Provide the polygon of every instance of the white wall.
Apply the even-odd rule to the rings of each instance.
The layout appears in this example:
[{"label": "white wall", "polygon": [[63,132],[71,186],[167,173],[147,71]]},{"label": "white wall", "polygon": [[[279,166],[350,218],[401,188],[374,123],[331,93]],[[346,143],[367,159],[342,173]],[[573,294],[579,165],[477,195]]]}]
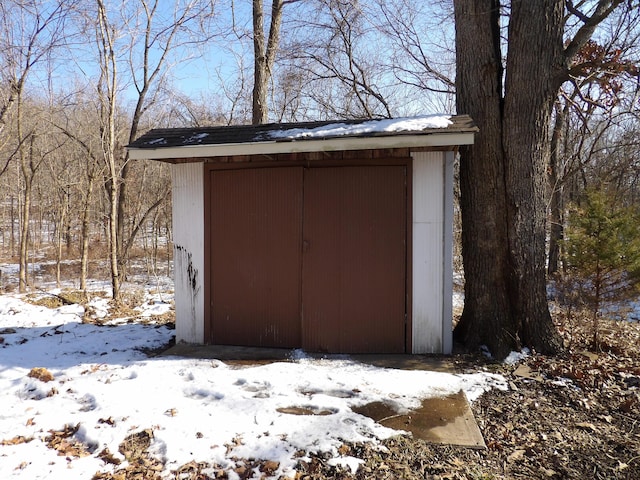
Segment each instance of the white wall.
[{"label": "white wall", "polygon": [[413,286],[412,299],[412,353],[451,353],[452,345],[452,227],[453,205],[453,152],[413,152],[413,249],[412,282]]},{"label": "white wall", "polygon": [[204,220],[203,163],[172,164],[172,184],[174,259],[174,271],[176,322],[176,342],[197,343],[204,343]]}]

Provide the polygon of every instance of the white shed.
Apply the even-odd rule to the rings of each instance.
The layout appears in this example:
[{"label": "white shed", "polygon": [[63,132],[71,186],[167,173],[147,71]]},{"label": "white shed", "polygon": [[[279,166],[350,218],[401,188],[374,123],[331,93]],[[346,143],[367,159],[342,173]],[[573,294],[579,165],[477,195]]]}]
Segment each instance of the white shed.
[{"label": "white shed", "polygon": [[423,116],[410,118],[152,130],[128,146],[131,157],[172,163],[176,341],[198,344],[219,344],[302,349],[331,353],[450,353],[452,348],[452,260],[453,166],[457,146],[471,144],[477,129],[468,116]]}]

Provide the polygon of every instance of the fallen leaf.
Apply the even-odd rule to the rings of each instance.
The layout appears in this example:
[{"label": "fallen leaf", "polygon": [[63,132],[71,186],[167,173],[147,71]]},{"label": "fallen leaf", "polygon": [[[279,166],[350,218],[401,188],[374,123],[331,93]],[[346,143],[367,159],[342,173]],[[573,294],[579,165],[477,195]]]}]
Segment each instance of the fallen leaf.
[{"label": "fallen leaf", "polygon": [[350,446],[343,444],[339,447],[338,452],[341,456],[345,456],[351,453],[351,449]]},{"label": "fallen leaf", "polygon": [[575,423],[576,428],[577,427],[585,430],[589,430],[595,433],[596,431],[597,433],[597,428],[591,423],[585,422]]},{"label": "fallen leaf", "polygon": [[618,407],[622,412],[627,413],[631,412],[638,402],[637,398],[633,396],[626,398]]},{"label": "fallen leaf", "polygon": [[114,465],[119,465],[121,462],[121,460],[113,456],[113,455],[109,450],[108,448],[104,448],[100,453],[98,453],[97,457],[101,459],[106,463]]},{"label": "fallen leaf", "polygon": [[273,461],[267,461],[260,467],[260,471],[270,476],[272,476],[279,467],[279,462]]},{"label": "fallen leaf", "polygon": [[516,450],[508,456],[507,461],[508,463],[514,462],[520,460],[525,456],[526,450],[524,450],[518,449],[520,450]]},{"label": "fallen leaf", "polygon": [[113,426],[116,424],[115,419],[114,421],[112,417],[109,417],[105,419],[104,418],[100,418],[98,421],[99,424],[106,424],[112,426]]},{"label": "fallen leaf", "polygon": [[53,430],[49,430],[50,435],[44,438],[48,447],[57,451],[59,456],[76,457],[82,457],[90,455],[85,445],[81,442],[74,440],[73,437],[78,430],[80,423],[74,426],[70,425],[66,425],[63,430],[57,431]]},{"label": "fallen leaf", "polygon": [[27,376],[31,378],[34,378],[43,382],[48,382],[54,380],[54,376],[46,368],[40,367],[35,367],[30,370]]},{"label": "fallen leaf", "polygon": [[29,443],[34,438],[23,437],[25,436],[16,436],[12,438],[12,439],[0,441],[0,445],[5,446],[12,445],[16,445],[20,444]]},{"label": "fallen leaf", "polygon": [[618,465],[615,469],[615,470],[620,471],[626,470],[630,466],[626,463],[618,461],[619,464]]}]

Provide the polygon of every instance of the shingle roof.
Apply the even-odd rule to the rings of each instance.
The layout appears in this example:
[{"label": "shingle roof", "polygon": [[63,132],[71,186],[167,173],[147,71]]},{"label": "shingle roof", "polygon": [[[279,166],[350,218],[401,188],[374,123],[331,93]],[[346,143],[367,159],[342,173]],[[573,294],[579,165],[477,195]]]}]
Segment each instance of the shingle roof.
[{"label": "shingle roof", "polygon": [[[323,127],[344,126],[359,127],[389,120],[347,120],[253,125],[158,129],[151,130],[134,141],[127,147],[139,149],[205,145],[215,145],[269,142],[285,142],[313,140],[341,137],[363,137],[409,135],[427,135],[435,133],[465,133],[479,131],[470,117],[465,115],[447,117],[451,121],[447,127],[433,127],[416,130],[406,130],[386,131],[375,128],[366,129],[352,128],[335,129],[330,128],[323,131]],[[311,135],[306,135],[300,131],[317,132]],[[287,131],[297,132],[288,136]]]},{"label": "shingle roof", "polygon": [[471,144],[478,129],[468,115],[442,116],[426,115],[428,116],[373,120],[352,120],[252,125],[159,129],[151,130],[127,146],[131,159],[151,159],[170,162],[179,161],[198,161],[203,158],[309,152],[433,147],[453,149],[460,145]]}]

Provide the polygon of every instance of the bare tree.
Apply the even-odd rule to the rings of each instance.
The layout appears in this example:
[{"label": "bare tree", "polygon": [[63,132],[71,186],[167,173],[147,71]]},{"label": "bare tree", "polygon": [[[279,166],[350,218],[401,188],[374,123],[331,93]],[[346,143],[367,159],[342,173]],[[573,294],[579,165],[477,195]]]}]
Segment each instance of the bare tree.
[{"label": "bare tree", "polygon": [[[87,12],[85,19],[87,25],[92,24],[94,15],[98,18],[95,34],[100,74],[97,84],[97,94],[101,121],[102,149],[104,160],[108,173],[107,187],[110,204],[109,224],[111,279],[114,299],[119,301],[121,284],[125,277],[125,269],[129,253],[142,223],[134,225],[126,232],[126,221],[128,196],[128,183],[132,175],[132,167],[123,143],[133,141],[140,132],[141,122],[146,112],[159,99],[172,64],[186,59],[173,56],[174,50],[181,47],[183,55],[191,47],[207,40],[209,35],[204,30],[211,15],[212,2],[203,0],[188,0],[176,2],[168,18],[160,9],[160,0],[138,0],[134,2],[122,1],[116,3],[115,8],[103,0],[96,0],[96,12]],[[130,84],[135,91],[135,105],[126,137],[122,136],[122,127],[116,123],[123,117],[118,101],[121,94]],[[169,185],[157,193],[157,199],[138,221],[143,222],[167,197]]]},{"label": "bare tree", "polygon": [[[592,159],[593,147],[609,128],[619,129],[622,118],[630,116],[635,108],[632,93],[638,90],[637,78],[639,73],[637,45],[640,37],[639,18],[640,12],[621,11],[622,19],[619,15],[611,19],[616,27],[616,35],[601,44],[593,40],[587,41],[577,55],[575,65],[571,68],[570,79],[562,88],[554,110],[554,118],[549,169],[549,225],[548,274],[557,273],[560,259],[560,247],[563,236],[566,185],[571,182],[575,183],[575,177]],[[624,167],[618,169],[621,173],[627,171]],[[573,199],[577,198],[577,192],[573,191]],[[618,143],[613,141],[609,147]]]},{"label": "bare tree", "polygon": [[280,41],[280,32],[284,6],[299,1],[297,0],[272,0],[268,37],[265,38],[265,17],[263,0],[252,0],[253,35],[254,57],[254,68],[253,103],[252,124],[259,124],[266,123],[268,119],[268,89],[273,73],[276,56]]},{"label": "bare tree", "polygon": [[288,47],[287,54],[301,71],[312,80],[304,93],[315,100],[320,110],[327,112],[321,116],[371,118],[391,117],[393,113],[389,97],[392,90],[386,77],[381,58],[384,58],[383,45],[363,6],[360,1],[332,0],[316,0],[311,11],[306,14],[307,18],[299,20],[297,28],[299,35]]},{"label": "bare tree", "polygon": [[[67,148],[67,156],[76,160],[76,179],[75,190],[79,199],[76,205],[75,211],[79,212],[80,235],[80,289],[86,292],[89,260],[91,226],[95,187],[98,179],[105,177],[105,164],[99,125],[100,119],[92,108],[92,98],[84,93],[91,89],[78,86],[75,93],[69,97],[63,109],[64,117],[55,123],[55,127],[65,136],[72,141],[74,148]],[[66,169],[72,169],[69,161]]]},{"label": "bare tree", "polygon": [[377,0],[375,14],[377,27],[384,36],[384,40],[392,45],[388,64],[380,67],[390,70],[401,85],[408,86],[407,95],[419,105],[424,105],[426,96],[431,105],[438,105],[437,111],[452,111],[455,91],[455,52],[451,29],[453,21],[453,11],[449,1],[423,2],[416,2],[409,0]]},{"label": "bare tree", "polygon": [[[171,64],[177,60],[171,56],[174,50],[180,49],[183,56],[191,48],[210,40],[210,35],[207,26],[212,15],[213,2],[201,0],[190,0],[183,2],[175,2],[172,18],[168,21],[163,21],[159,9],[162,3],[158,0],[140,0],[141,8],[141,25],[140,38],[131,37],[130,52],[138,51],[138,58],[131,56],[128,62],[128,66],[137,95],[127,142],[131,143],[140,133],[140,127],[143,116],[150,106],[156,103],[166,81]],[[169,182],[156,191],[156,198],[125,236],[125,218],[129,178],[131,174],[131,165],[126,150],[121,172],[117,219],[117,250],[121,271],[125,268],[131,248],[141,227],[152,212],[167,200],[170,189]],[[182,57],[179,61],[186,61],[188,58]]]},{"label": "bare tree", "polygon": [[75,2],[29,0],[21,2],[9,0],[0,5],[0,67],[0,80],[7,92],[0,105],[0,144],[2,144],[2,134],[11,114],[15,112],[16,137],[15,146],[0,168],[0,175],[6,171],[11,160],[18,157],[23,184],[23,199],[21,220],[19,288],[22,293],[27,289],[27,263],[29,224],[29,215],[33,180],[46,153],[40,151],[33,120],[29,121],[25,118],[25,94],[28,80],[35,70],[46,65],[69,38],[64,28],[69,10],[73,7]]},{"label": "bare tree", "polygon": [[[3,134],[12,114],[23,97],[30,75],[41,65],[50,61],[55,51],[64,46],[70,39],[70,34],[65,29],[68,12],[74,8],[76,0],[68,1],[58,0],[47,2],[40,0],[28,0],[24,1],[8,0],[0,4],[0,91],[0,147],[7,139]],[[17,145],[0,166],[0,176],[7,170],[10,160],[18,154]]]}]

